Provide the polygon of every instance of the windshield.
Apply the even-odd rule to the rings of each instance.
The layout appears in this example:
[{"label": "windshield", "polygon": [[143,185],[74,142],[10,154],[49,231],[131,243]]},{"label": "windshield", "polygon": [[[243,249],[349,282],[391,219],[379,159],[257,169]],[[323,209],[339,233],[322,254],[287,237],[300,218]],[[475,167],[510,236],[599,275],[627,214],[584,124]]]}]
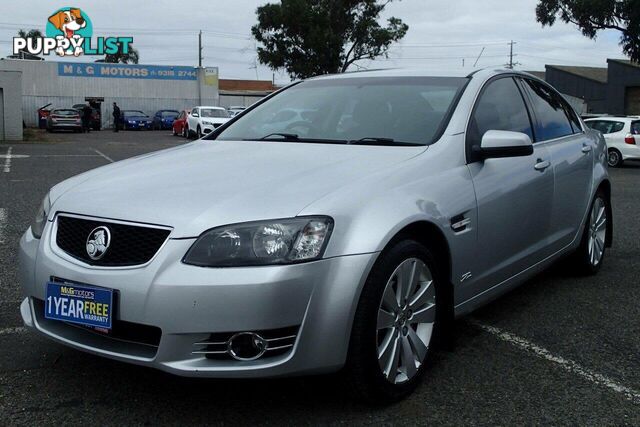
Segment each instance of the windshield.
[{"label": "windshield", "polygon": [[281,92],[245,114],[221,132],[216,139],[223,140],[288,140],[316,142],[383,142],[389,145],[423,145],[433,143],[444,123],[448,113],[467,80],[463,78],[433,77],[356,77],[350,78],[305,81]]},{"label": "windshield", "polygon": [[164,111],[161,113],[162,117],[175,117],[180,113],[177,111]]},{"label": "windshield", "polygon": [[229,118],[229,115],[227,111],[223,109],[203,108],[201,110],[201,117],[206,118]]},{"label": "windshield", "polygon": [[141,116],[146,117],[146,114],[143,112],[134,110],[130,110],[128,111],[124,111],[123,113],[125,117],[130,117],[134,116],[136,117]]}]

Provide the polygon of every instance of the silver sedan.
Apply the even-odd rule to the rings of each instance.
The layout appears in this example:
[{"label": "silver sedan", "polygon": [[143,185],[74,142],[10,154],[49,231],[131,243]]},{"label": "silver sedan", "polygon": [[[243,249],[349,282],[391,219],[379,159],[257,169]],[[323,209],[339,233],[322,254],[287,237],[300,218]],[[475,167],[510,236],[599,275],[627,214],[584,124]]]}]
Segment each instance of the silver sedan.
[{"label": "silver sedan", "polygon": [[[20,277],[24,294],[21,312],[25,325],[54,340],[74,348],[126,362],[155,367],[178,375],[208,377],[268,377],[342,371],[358,395],[373,401],[390,402],[409,394],[423,375],[434,346],[450,338],[453,320],[500,296],[563,257],[578,274],[595,274],[600,268],[613,231],[605,144],[601,133],[588,129],[559,93],[533,76],[509,70],[483,70],[470,75],[389,70],[321,77],[295,83],[251,107],[203,139],[179,147],[122,161],[66,180],[50,189],[20,244]],[[297,121],[275,121],[281,111],[297,111]]]}]

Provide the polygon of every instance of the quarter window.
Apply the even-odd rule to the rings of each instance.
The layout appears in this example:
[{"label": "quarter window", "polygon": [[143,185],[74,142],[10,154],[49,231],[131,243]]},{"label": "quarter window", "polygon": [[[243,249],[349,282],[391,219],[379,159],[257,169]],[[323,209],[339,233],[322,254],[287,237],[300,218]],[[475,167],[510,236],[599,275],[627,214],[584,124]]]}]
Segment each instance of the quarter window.
[{"label": "quarter window", "polygon": [[573,134],[574,132],[566,112],[565,107],[566,102],[556,93],[546,86],[534,81],[528,79],[524,79],[525,85],[528,89],[537,120],[535,127],[535,133],[537,141],[545,141]]},{"label": "quarter window", "polygon": [[490,83],[483,91],[475,107],[468,132],[468,137],[472,145],[479,145],[484,134],[490,130],[499,130],[519,132],[527,134],[533,141],[533,137],[530,119],[522,96],[513,78],[501,78]]}]

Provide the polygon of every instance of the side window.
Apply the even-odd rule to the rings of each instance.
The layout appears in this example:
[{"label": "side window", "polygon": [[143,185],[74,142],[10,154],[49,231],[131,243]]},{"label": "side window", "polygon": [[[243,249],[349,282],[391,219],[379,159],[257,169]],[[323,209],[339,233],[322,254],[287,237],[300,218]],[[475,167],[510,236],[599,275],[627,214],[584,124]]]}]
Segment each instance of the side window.
[{"label": "side window", "polygon": [[564,99],[561,99],[567,116],[569,118],[574,134],[583,132],[580,120],[572,106]]},{"label": "side window", "polygon": [[611,122],[611,128],[609,132],[607,133],[613,133],[622,131],[624,128],[624,122]]},{"label": "side window", "polygon": [[599,121],[593,121],[588,123],[588,126],[594,129],[599,131],[603,134],[608,134],[618,132],[624,129],[624,122],[611,121],[607,120],[601,120]]},{"label": "side window", "polygon": [[635,121],[631,123],[631,133],[634,135],[640,135],[640,121]]},{"label": "side window", "polygon": [[509,77],[493,81],[485,88],[475,106],[467,136],[472,145],[479,145],[484,134],[489,130],[500,130],[520,132],[527,134],[533,141],[533,137],[530,119],[522,96],[514,80]]},{"label": "side window", "polygon": [[537,118],[537,122],[535,126],[535,132],[537,141],[545,141],[573,134],[573,130],[564,106],[565,101],[548,87],[537,82],[527,79],[523,79],[530,95],[534,110]]},{"label": "side window", "polygon": [[590,128],[602,132],[602,121],[585,121],[585,124]]}]

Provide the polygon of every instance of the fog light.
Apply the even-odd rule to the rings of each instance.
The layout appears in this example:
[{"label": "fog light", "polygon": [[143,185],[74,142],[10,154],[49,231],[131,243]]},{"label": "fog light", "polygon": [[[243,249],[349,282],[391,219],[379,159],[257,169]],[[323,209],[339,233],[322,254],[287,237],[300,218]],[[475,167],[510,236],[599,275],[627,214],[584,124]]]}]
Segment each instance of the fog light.
[{"label": "fog light", "polygon": [[242,332],[232,336],[227,343],[227,352],[235,359],[241,361],[248,361],[257,359],[263,355],[267,348],[267,341],[258,334],[251,332]]}]

